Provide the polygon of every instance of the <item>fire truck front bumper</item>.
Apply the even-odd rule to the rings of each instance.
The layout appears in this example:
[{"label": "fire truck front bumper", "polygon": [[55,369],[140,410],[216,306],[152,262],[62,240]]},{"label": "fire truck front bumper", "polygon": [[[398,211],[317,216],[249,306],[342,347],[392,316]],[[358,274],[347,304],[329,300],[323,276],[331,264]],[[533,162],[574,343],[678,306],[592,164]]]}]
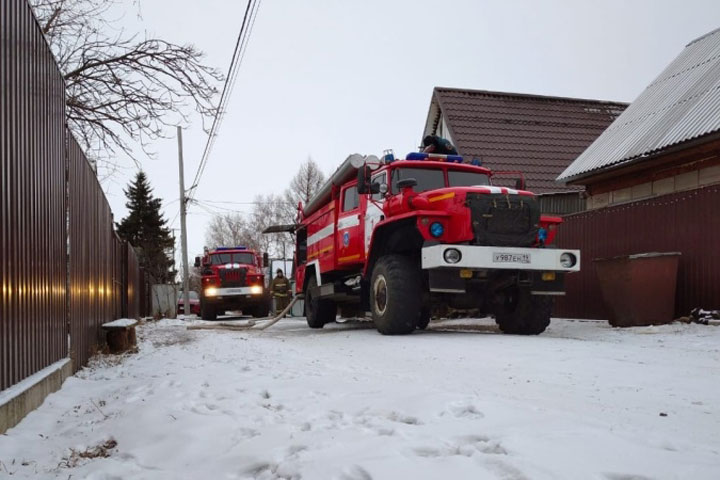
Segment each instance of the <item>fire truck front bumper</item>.
[{"label": "fire truck front bumper", "polygon": [[575,272],[580,270],[580,250],[548,248],[528,248],[440,244],[422,247],[422,269],[448,268],[501,270],[528,270],[566,272]]},{"label": "fire truck front bumper", "polygon": [[528,248],[440,244],[422,247],[422,268],[428,271],[429,288],[432,293],[457,294],[471,294],[496,291],[515,285],[527,287],[533,295],[564,295],[564,278],[566,273],[580,271],[580,250],[545,248]]}]

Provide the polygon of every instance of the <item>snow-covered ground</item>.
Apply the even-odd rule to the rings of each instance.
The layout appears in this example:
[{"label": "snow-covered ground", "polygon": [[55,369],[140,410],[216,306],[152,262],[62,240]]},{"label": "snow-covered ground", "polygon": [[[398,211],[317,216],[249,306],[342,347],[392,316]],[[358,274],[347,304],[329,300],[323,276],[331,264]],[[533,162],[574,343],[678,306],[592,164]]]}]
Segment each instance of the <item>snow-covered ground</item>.
[{"label": "snow-covered ground", "polygon": [[432,325],[428,331],[402,337],[381,337],[368,323],[352,322],[310,331],[301,319],[288,319],[263,332],[186,330],[183,320],[161,321],[139,327],[140,353],[119,357],[102,357],[71,379],[23,422],[0,437],[0,478],[186,479],[514,479],[720,479],[720,327],[683,325],[614,330],[605,323],[555,320],[545,334],[535,337],[500,335],[488,320],[470,329],[471,321],[456,320]]}]

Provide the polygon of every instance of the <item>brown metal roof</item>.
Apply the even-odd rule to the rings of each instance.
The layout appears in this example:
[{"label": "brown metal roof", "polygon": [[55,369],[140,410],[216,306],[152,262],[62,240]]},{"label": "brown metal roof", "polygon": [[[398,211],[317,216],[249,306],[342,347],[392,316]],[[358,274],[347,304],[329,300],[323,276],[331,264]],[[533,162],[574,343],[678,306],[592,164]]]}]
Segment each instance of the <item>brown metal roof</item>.
[{"label": "brown metal roof", "polygon": [[627,107],[627,103],[510,93],[435,87],[424,134],[434,133],[443,115],[452,140],[462,156],[481,158],[483,165],[495,170],[521,170],[525,175],[529,189],[537,193],[559,192],[579,189],[555,183],[555,178],[596,139]]}]

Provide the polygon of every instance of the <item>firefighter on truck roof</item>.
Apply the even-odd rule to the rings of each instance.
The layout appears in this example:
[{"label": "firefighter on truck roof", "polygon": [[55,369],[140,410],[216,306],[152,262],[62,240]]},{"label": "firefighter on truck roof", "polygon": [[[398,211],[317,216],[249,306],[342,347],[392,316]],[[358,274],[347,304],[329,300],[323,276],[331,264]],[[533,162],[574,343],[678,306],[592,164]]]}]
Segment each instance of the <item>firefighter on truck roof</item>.
[{"label": "firefighter on truck roof", "polygon": [[457,150],[450,141],[442,137],[435,135],[427,135],[423,140],[421,147],[422,152],[449,155],[456,155],[458,154]]},{"label": "firefighter on truck roof", "polygon": [[277,269],[275,278],[272,280],[271,291],[275,300],[275,313],[276,315],[283,311],[287,306],[289,302],[290,284],[289,280],[284,275],[282,269]]}]

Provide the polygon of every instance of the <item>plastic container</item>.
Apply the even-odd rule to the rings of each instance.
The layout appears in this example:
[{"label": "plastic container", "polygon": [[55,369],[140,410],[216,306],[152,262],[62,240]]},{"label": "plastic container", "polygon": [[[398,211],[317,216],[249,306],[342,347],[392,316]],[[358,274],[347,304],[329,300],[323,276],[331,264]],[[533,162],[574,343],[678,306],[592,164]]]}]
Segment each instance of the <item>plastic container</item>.
[{"label": "plastic container", "polygon": [[665,253],[645,253],[593,260],[599,280],[604,302],[610,315],[609,322],[612,326],[621,327],[656,325],[670,323],[674,318],[676,285],[680,252],[669,252]]}]

